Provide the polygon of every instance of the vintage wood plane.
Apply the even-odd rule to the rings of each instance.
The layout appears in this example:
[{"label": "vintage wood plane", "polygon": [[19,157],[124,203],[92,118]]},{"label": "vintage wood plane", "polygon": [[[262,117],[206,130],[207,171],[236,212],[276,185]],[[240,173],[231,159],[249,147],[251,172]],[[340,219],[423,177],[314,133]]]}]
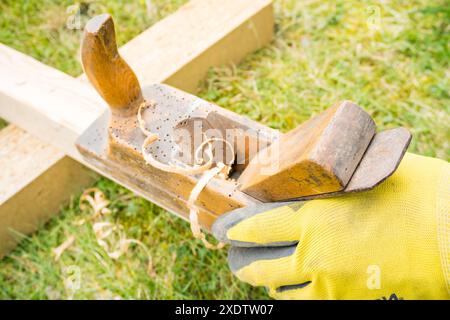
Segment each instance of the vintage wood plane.
[{"label": "vintage wood plane", "polygon": [[[85,73],[95,88],[111,108],[89,128],[78,140],[77,147],[87,161],[121,180],[126,180],[142,193],[163,207],[188,214],[187,201],[192,190],[200,179],[201,174],[189,174],[189,170],[201,167],[199,159],[206,162],[230,164],[231,170],[229,177],[214,177],[200,194],[195,204],[199,209],[200,223],[208,230],[218,215],[237,208],[269,201],[300,200],[331,196],[370,189],[382,182],[395,171],[409,144],[411,135],[405,128],[398,128],[377,133],[375,125],[370,116],[354,103],[346,101],[337,104],[311,119],[290,132],[284,134],[187,93],[163,84],[156,84],[142,88],[133,72],[117,51],[113,20],[106,14],[91,19],[86,26],[82,47],[82,60]],[[145,132],[156,135],[153,142],[143,146],[148,136]],[[149,164],[148,155],[162,165],[158,166]],[[165,170],[164,167],[183,168],[180,172]],[[206,146],[205,139],[215,144]]]}]

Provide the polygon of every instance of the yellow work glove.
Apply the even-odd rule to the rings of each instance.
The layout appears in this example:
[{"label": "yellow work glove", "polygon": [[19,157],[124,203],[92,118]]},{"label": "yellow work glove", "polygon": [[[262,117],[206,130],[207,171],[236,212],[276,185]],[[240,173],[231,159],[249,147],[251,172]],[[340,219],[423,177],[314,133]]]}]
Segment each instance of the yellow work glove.
[{"label": "yellow work glove", "polygon": [[213,226],[213,234],[219,239],[232,245],[229,254],[229,265],[234,274],[242,280],[256,286],[266,286],[271,297],[285,299],[450,299],[450,215],[449,211],[450,195],[450,166],[446,161],[410,154],[406,154],[397,171],[388,179],[373,190],[334,198],[314,200],[305,202],[273,203],[236,210],[220,217]]}]

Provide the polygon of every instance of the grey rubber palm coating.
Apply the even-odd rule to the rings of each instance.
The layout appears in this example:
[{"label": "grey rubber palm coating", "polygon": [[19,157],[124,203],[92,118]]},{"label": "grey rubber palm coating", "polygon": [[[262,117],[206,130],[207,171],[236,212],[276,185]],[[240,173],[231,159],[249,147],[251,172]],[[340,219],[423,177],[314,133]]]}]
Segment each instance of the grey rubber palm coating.
[{"label": "grey rubber palm coating", "polygon": [[[296,244],[298,241],[276,242],[265,244],[258,244],[250,242],[237,241],[228,239],[227,234],[228,230],[244,220],[278,207],[287,206],[287,205],[299,207],[303,203],[299,202],[278,202],[274,203],[265,203],[260,205],[241,208],[229,212],[220,216],[214,223],[212,227],[212,233],[219,241],[230,244],[237,247],[271,247],[290,246]],[[264,233],[264,230],[260,231]]]},{"label": "grey rubber palm coating", "polygon": [[271,260],[286,257],[292,255],[296,249],[296,244],[291,246],[281,247],[257,247],[249,248],[235,247],[231,247],[228,254],[228,261],[231,271],[235,273],[242,268],[256,261],[263,260]]},{"label": "grey rubber palm coating", "polygon": [[[237,209],[221,216],[216,220],[212,227],[212,232],[215,237],[222,242],[228,243],[232,246],[229,251],[228,256],[228,263],[231,271],[235,274],[243,268],[258,261],[272,260],[291,256],[295,253],[298,241],[278,242],[274,242],[265,244],[261,244],[232,240],[228,239],[227,234],[228,230],[243,221],[256,215],[264,213],[270,210],[284,206],[294,206],[293,209],[298,210],[303,204],[303,202],[279,202],[277,203],[266,203],[254,206]],[[312,281],[308,281],[296,284],[288,284],[278,287],[276,292],[283,292],[291,290],[295,290],[304,288],[309,285]],[[264,232],[267,230],[262,230],[259,232]]]}]

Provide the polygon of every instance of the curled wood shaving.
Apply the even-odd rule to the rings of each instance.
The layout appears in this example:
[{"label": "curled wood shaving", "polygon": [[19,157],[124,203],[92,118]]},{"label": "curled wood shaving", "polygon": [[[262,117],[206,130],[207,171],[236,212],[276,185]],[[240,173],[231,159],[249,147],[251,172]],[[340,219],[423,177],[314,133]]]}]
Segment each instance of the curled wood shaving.
[{"label": "curled wood shaving", "polygon": [[[191,230],[195,238],[200,239],[204,244],[206,248],[215,250],[223,248],[225,244],[221,242],[215,245],[211,244],[206,238],[205,234],[202,231],[198,219],[199,210],[195,203],[201,192],[209,182],[212,179],[216,176],[222,176],[223,178],[227,178],[231,169],[231,166],[234,161],[234,156],[227,165],[220,161],[216,166],[203,174],[191,192],[188,201],[187,205],[190,211],[189,218]],[[234,155],[234,147],[227,141],[220,138],[211,138],[205,141],[195,150],[195,158],[199,158],[199,151],[201,151],[205,145],[211,146],[213,141],[225,142]]]},{"label": "curled wood shaving", "polygon": [[[202,143],[195,151],[194,155],[195,159],[199,159],[201,158],[199,154],[199,152],[203,150],[204,146],[207,145],[209,149],[211,149],[212,143],[213,141],[225,142],[226,144],[230,149],[232,154],[234,154],[234,148],[231,143],[224,139],[220,138],[210,138],[202,142]],[[227,178],[231,169],[232,165],[234,161],[234,157],[230,158],[230,162],[223,167],[223,170],[222,170],[217,174],[223,178]]]},{"label": "curled wood shaving", "polygon": [[191,192],[187,204],[190,211],[189,218],[191,230],[195,238],[200,239],[208,249],[219,249],[223,248],[225,244],[221,242],[215,245],[210,243],[201,229],[198,218],[199,210],[195,203],[201,192],[211,180],[216,176],[220,176],[223,178],[227,178],[231,169],[231,166],[234,161],[234,156],[227,165],[220,161],[215,167],[211,168],[214,162],[214,158],[212,152],[212,142],[217,141],[225,142],[234,155],[234,148],[229,142],[224,139],[218,138],[211,138],[206,140],[195,150],[194,155],[195,163],[201,164],[205,160],[199,155],[206,145],[207,147],[206,153],[208,157],[208,161],[204,164],[191,167],[187,165],[179,163],[175,165],[171,163],[167,165],[155,160],[146,150],[149,145],[157,140],[158,136],[147,130],[145,126],[145,122],[142,117],[142,109],[152,106],[154,102],[143,102],[140,106],[137,115],[139,126],[143,133],[147,136],[141,148],[144,159],[149,164],[161,170],[174,173],[192,175],[204,173]]},{"label": "curled wood shaving", "polygon": [[[148,271],[152,270],[152,260],[147,248],[141,241],[134,239],[127,238],[123,231],[123,227],[119,224],[115,224],[105,221],[98,221],[92,224],[93,229],[98,245],[103,248],[110,258],[116,260],[128,251],[130,244],[135,244],[142,248],[148,258],[148,264],[147,269]],[[97,188],[91,188],[84,191],[80,199],[80,208],[86,209],[88,204],[94,212],[94,213],[90,219],[93,220],[100,218],[111,212],[107,207],[110,203],[102,191]]]},{"label": "curled wood shaving", "polygon": [[152,166],[159,169],[163,171],[181,174],[193,175],[201,173],[206,171],[212,166],[213,162],[213,158],[211,150],[208,153],[208,162],[202,165],[196,164],[202,162],[195,161],[196,165],[192,166],[187,165],[184,167],[179,166],[175,166],[172,164],[165,164],[157,160],[146,150],[149,145],[153,143],[159,139],[158,135],[151,132],[146,128],[145,123],[142,116],[142,110],[149,107],[154,105],[155,102],[151,101],[151,102],[144,101],[139,107],[137,116],[139,127],[146,137],[142,145],[141,150],[145,161]]},{"label": "curled wood shaving", "polygon": [[223,170],[225,166],[223,163],[219,163],[217,166],[204,173],[191,192],[188,201],[187,205],[190,211],[189,218],[191,230],[194,237],[201,240],[204,244],[206,248],[211,249],[220,249],[224,247],[224,243],[221,242],[216,245],[211,244],[206,238],[205,234],[202,231],[198,219],[198,215],[199,211],[195,203],[201,192],[205,187],[211,179]]},{"label": "curled wood shaving", "polygon": [[[110,213],[110,211],[107,207],[110,203],[109,201],[101,190],[97,188],[89,188],[84,191],[80,198],[79,205],[80,209],[85,210],[89,207],[93,209],[94,214],[90,219],[95,219],[100,216],[105,215]],[[80,224],[84,223],[83,219]]]},{"label": "curled wood shaving", "polygon": [[146,151],[146,147],[153,142],[146,139],[142,146],[142,153],[145,161],[152,166],[159,169],[163,171],[175,173],[179,174],[192,175],[199,174],[206,171],[211,168],[213,162],[213,158],[211,153],[208,162],[203,165],[199,165],[191,166],[186,165],[186,167],[176,166],[172,164],[167,165],[154,159],[152,155]]},{"label": "curled wood shaving", "polygon": [[[109,222],[98,222],[93,225],[93,229],[96,237],[97,242],[105,251],[109,257],[116,260],[125,253],[127,252],[130,244],[136,244],[143,248],[148,257],[150,256],[146,247],[140,240],[126,238],[124,234],[120,225],[113,224]],[[113,242],[111,236],[115,234],[119,238],[118,242]],[[151,261],[149,258],[149,262]]]},{"label": "curled wood shaving", "polygon": [[53,251],[55,261],[58,261],[63,253],[71,246],[72,246],[75,241],[75,238],[72,234],[69,238],[60,245],[52,250],[52,253]]},{"label": "curled wood shaving", "polygon": [[143,109],[146,109],[151,107],[155,105],[155,101],[148,101],[148,102],[144,100],[140,105],[138,110],[137,119],[141,130],[146,136],[146,140],[144,144],[148,145],[155,141],[159,139],[158,135],[151,132],[146,128],[145,122],[142,117],[142,113]]}]

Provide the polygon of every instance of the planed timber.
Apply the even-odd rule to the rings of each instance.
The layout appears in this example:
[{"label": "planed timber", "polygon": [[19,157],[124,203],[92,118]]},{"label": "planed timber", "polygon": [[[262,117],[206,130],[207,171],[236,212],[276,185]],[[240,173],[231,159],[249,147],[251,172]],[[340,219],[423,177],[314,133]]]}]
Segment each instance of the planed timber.
[{"label": "planed timber", "polygon": [[36,230],[38,226],[57,213],[62,205],[68,202],[72,194],[80,192],[85,186],[93,182],[95,178],[95,174],[80,163],[68,157],[64,157],[62,152],[12,125],[0,130],[0,247],[0,258],[10,250],[22,239],[22,235],[28,234]]},{"label": "planed timber", "polygon": [[178,11],[157,23],[151,28],[129,42],[119,49],[122,56],[136,73],[139,81],[144,88],[147,84],[162,82],[193,94],[197,89],[198,84],[206,75],[210,67],[221,66],[227,64],[237,64],[249,54],[264,46],[272,40],[274,29],[274,16],[272,0],[194,0],[181,7]]},{"label": "planed timber", "polygon": [[[273,9],[271,0],[197,0],[192,1],[170,16],[160,21],[129,42],[120,49],[122,55],[134,69],[138,69],[137,75],[142,84],[165,82],[189,92],[195,91],[198,83],[206,74],[210,67],[231,63],[239,63],[246,55],[268,43],[273,35]],[[62,94],[50,107],[41,103],[58,92],[65,91],[73,85],[68,76],[61,74],[29,57],[8,48],[0,44],[0,116],[28,131],[27,133],[14,125],[9,126],[14,129],[13,135],[18,139],[25,134],[30,139],[37,139],[44,147],[40,153],[30,149],[19,152],[14,148],[10,148],[11,159],[22,157],[30,159],[31,154],[35,162],[42,164],[41,171],[30,165],[18,168],[28,177],[37,177],[33,184],[41,187],[42,181],[53,181],[55,189],[68,196],[72,191],[64,182],[57,179],[60,175],[60,168],[72,160],[60,153],[50,152],[51,147],[43,141],[57,146],[75,159],[81,160],[77,151],[71,148],[74,137],[88,124],[82,119],[73,127],[71,122],[82,117],[92,122],[106,107],[89,89],[83,89],[73,94]],[[14,184],[7,184],[0,180],[0,186],[9,199],[0,204],[0,212],[4,207],[7,213],[18,209],[23,201],[30,201],[34,199],[33,190],[28,191],[32,183],[19,187]],[[39,193],[42,201],[40,206],[31,206],[23,219],[44,215],[53,209],[42,204],[51,204],[50,200],[57,202],[56,198],[49,198],[48,194]],[[88,178],[93,175],[80,166],[71,165],[69,170],[74,176]],[[180,207],[168,201],[155,201],[154,202],[174,213],[179,213]],[[81,107],[72,117],[68,114],[75,103],[70,101],[78,103]],[[59,107],[64,106],[69,102],[68,113],[52,112]],[[8,161],[8,170],[16,172],[16,166]],[[40,80],[47,83],[33,88],[34,84],[39,84]],[[139,194],[143,195],[141,191],[130,188]],[[37,179],[44,175],[48,180]],[[41,88],[46,93],[40,95]],[[83,105],[88,105],[87,109],[83,109]]]}]

